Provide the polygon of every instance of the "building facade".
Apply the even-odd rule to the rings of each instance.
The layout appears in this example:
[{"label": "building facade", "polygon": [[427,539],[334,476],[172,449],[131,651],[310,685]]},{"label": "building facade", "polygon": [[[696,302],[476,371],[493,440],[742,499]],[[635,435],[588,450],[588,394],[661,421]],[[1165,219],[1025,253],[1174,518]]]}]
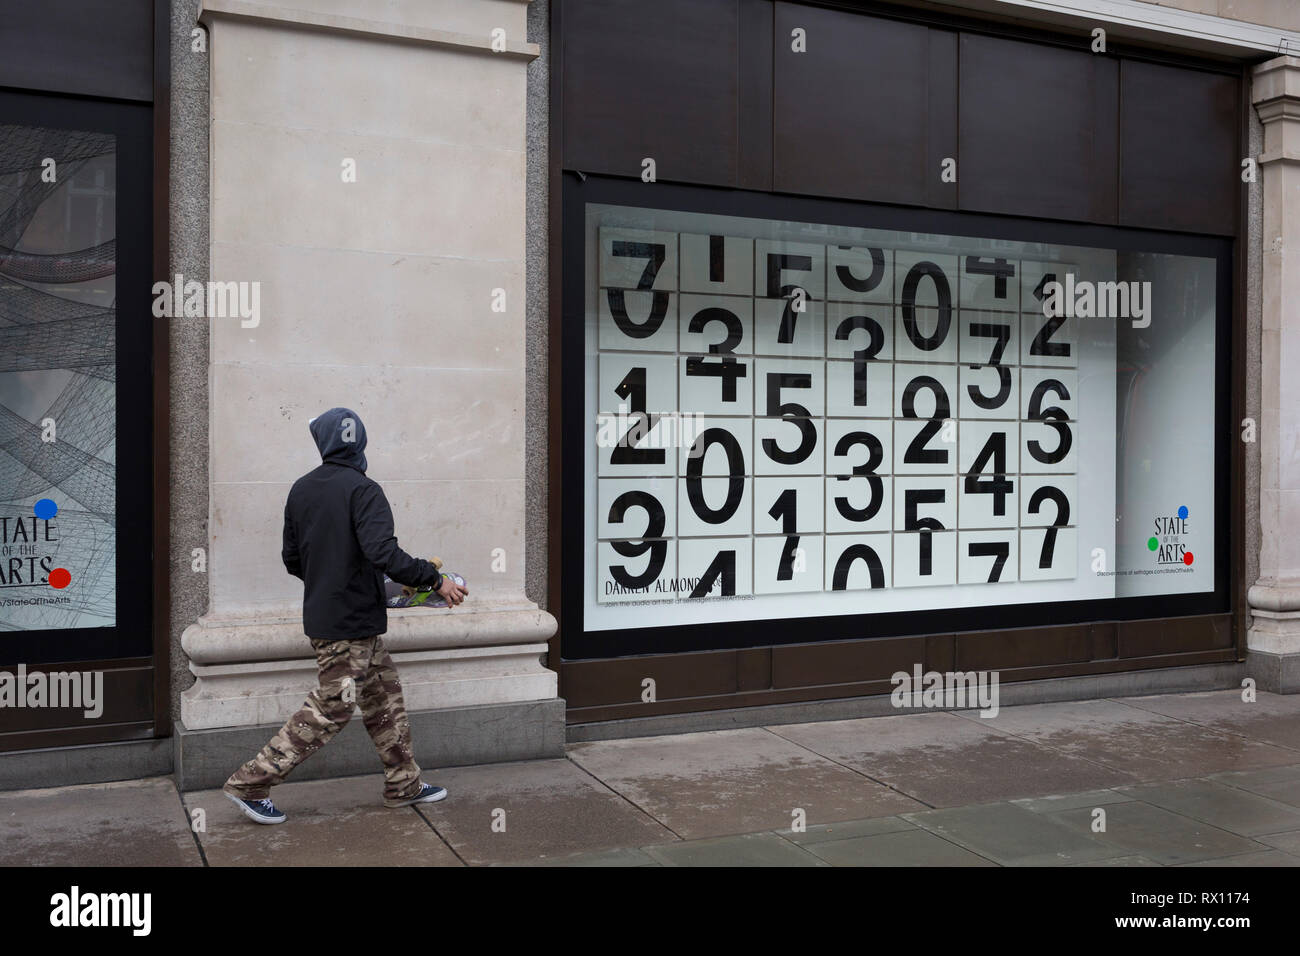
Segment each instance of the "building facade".
[{"label": "building facade", "polygon": [[[306,422],[330,405],[354,407],[368,428],[370,475],[385,485],[405,549],[442,558],[469,581],[472,599],[456,611],[392,610],[387,639],[401,670],[422,765],[558,756],[566,740],[889,713],[896,672],[997,671],[1004,703],[1237,686],[1295,693],[1300,680],[1300,402],[1290,382],[1300,331],[1287,258],[1300,205],[1293,188],[1300,96],[1300,12],[1281,2],[1112,0],[797,3],[780,0],[394,0],[134,0],[104,11],[61,0],[7,17],[0,60],[0,315],[5,531],[4,673],[18,692],[0,727],[0,781],[11,787],[175,773],[182,788],[215,786],[299,704],[316,679],[300,616],[301,586],[280,565],[281,516],[288,485],[316,462]],[[372,770],[368,739],[350,731],[298,771],[303,778]],[[94,702],[34,701],[30,674],[59,672]]]}]

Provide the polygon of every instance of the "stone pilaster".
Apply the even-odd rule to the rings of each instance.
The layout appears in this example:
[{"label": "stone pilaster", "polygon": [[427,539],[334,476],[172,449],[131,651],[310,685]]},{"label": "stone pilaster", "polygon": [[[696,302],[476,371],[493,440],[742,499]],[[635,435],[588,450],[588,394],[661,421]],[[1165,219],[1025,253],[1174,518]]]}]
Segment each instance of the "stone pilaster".
[{"label": "stone pilaster", "polygon": [[1300,692],[1300,57],[1279,56],[1253,68],[1252,99],[1264,128],[1264,146],[1259,161],[1263,192],[1261,398],[1258,438],[1260,443],[1260,513],[1261,537],[1259,579],[1247,593],[1253,620],[1247,644],[1262,687],[1283,692]]},{"label": "stone pilaster", "polygon": [[[402,546],[418,556],[438,555],[469,580],[471,600],[454,611],[391,611],[387,643],[402,675],[409,710],[556,701],[556,674],[542,662],[556,621],[524,595],[525,154],[527,66],[539,49],[525,40],[526,1],[403,0],[374,4],[326,0],[202,0],[211,66],[211,280],[260,283],[260,316],[256,324],[210,316],[208,610],[181,638],[197,683],[182,696],[183,731],[204,731],[280,723],[316,683],[313,653],[300,625],[301,583],[284,573],[279,557],[283,501],[293,479],[319,462],[306,423],[323,409],[341,404],[356,409],[368,427],[370,475],[386,487]],[[563,721],[562,706],[525,710]]]}]

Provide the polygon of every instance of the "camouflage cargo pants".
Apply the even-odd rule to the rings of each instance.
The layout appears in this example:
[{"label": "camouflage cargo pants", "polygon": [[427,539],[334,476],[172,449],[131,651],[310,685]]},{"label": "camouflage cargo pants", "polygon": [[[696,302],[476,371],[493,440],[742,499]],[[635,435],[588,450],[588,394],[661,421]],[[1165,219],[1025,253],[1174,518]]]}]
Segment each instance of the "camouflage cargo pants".
[{"label": "camouflage cargo pants", "polygon": [[332,739],[352,717],[356,703],[360,705],[363,722],[384,764],[386,801],[410,797],[420,790],[420,770],[413,757],[410,730],[399,677],[380,635],[366,640],[312,641],[317,657],[320,685],[310,693],[304,705],[292,716],[257,755],[239,768],[226,782],[223,789],[242,799],[260,799],[268,796],[270,787],[284,781],[291,771]]}]

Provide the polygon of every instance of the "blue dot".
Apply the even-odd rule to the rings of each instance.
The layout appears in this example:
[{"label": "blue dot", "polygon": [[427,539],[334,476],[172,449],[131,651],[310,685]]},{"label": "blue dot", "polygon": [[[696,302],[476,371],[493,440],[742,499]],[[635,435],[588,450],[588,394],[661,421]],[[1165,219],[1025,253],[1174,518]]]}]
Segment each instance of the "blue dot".
[{"label": "blue dot", "polygon": [[43,520],[47,520],[53,518],[57,513],[57,505],[53,500],[47,498],[37,501],[33,507],[33,511],[35,516]]},{"label": "blue dot", "polygon": [[1177,513],[1179,518],[1184,520],[1188,518],[1189,512],[1188,508],[1184,505],[1179,508]]}]

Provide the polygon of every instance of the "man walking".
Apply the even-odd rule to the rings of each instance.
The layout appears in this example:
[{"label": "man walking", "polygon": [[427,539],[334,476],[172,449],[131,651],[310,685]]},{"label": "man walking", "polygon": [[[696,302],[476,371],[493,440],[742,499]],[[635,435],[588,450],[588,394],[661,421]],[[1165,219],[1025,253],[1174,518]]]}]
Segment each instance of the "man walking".
[{"label": "man walking", "polygon": [[323,463],[294,483],[286,501],[282,559],[288,572],[304,580],[303,626],[318,656],[319,686],[257,755],[238,769],[226,782],[222,791],[257,823],[276,824],[287,818],[269,799],[269,790],[338,733],[351,718],[356,704],[385,767],[384,806],[394,808],[445,799],[446,789],[422,782],[412,751],[411,737],[399,677],[380,636],[388,629],[383,575],[409,587],[433,586],[451,607],[462,603],[467,591],[423,559],[411,557],[397,545],[391,508],[380,486],[366,476],[366,431],[358,415],[347,408],[332,408],[308,423]]}]

